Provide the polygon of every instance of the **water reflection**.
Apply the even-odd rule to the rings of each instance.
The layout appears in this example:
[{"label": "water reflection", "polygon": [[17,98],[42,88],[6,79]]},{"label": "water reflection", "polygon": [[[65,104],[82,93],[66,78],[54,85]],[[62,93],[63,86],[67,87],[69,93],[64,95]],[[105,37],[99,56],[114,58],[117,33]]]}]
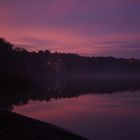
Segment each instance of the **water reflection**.
[{"label": "water reflection", "polygon": [[140,78],[132,77],[115,77],[81,78],[76,79],[72,78],[50,79],[41,77],[35,80],[34,80],[31,87],[23,90],[13,90],[6,92],[7,90],[1,92],[0,107],[6,109],[31,117],[46,121],[70,130],[75,133],[88,138],[92,140],[119,140],[139,140],[140,138],[139,132],[140,128]]},{"label": "water reflection", "polygon": [[50,102],[41,101],[43,102],[30,101],[27,105],[19,107],[14,107],[14,111],[21,114],[38,119],[52,123],[62,127],[82,136],[86,137],[92,140],[129,140],[139,140],[140,138],[139,129],[140,131],[140,92],[124,92],[123,94],[119,92],[110,95],[102,94],[104,95],[95,94],[91,94],[83,95],[77,98],[73,98],[60,100],[53,100]]},{"label": "water reflection", "polygon": [[140,78],[136,77],[125,77],[127,76],[121,77],[105,77],[101,76],[103,77],[93,78],[66,78],[62,78],[60,79],[56,78],[50,79],[42,77],[39,78],[33,81],[31,86],[27,88],[22,89],[18,88],[15,90],[16,89],[1,90],[0,99],[0,108],[6,109],[8,110],[12,110],[14,105],[18,106],[22,106],[26,104],[31,100],[36,101],[49,101],[52,99],[59,99],[77,97],[81,95],[88,94],[88,93],[97,94],[112,94],[116,92],[132,91],[132,92],[140,89]]}]

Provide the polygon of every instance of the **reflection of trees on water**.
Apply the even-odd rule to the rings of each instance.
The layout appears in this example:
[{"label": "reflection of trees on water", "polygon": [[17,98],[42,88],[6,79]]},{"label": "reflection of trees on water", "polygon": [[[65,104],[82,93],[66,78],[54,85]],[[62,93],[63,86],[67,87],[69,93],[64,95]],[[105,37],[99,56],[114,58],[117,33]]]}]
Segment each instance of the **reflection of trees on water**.
[{"label": "reflection of trees on water", "polygon": [[116,92],[131,91],[135,91],[140,89],[140,79],[138,78],[129,78],[127,77],[123,78],[119,78],[116,77],[112,78],[106,78],[84,79],[69,79],[71,78],[65,79],[47,79],[41,80],[41,79],[36,82],[33,82],[31,87],[23,90],[18,88],[10,91],[10,88],[8,91],[4,90],[1,93],[0,104],[0,108],[2,108],[10,110],[12,109],[13,105],[20,106],[27,104],[30,100],[39,101],[49,101],[52,99],[59,99],[76,97],[82,95],[90,93],[95,94],[111,94]]}]

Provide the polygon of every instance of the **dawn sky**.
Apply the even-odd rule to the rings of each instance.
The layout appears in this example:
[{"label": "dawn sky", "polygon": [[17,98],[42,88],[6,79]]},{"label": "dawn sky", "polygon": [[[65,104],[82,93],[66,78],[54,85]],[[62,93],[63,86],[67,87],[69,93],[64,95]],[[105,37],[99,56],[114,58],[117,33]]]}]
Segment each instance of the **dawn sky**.
[{"label": "dawn sky", "polygon": [[43,50],[47,49],[52,51],[56,51],[76,53],[83,55],[87,55],[123,57],[133,57],[140,58],[140,0],[0,0],[0,36],[5,38],[14,44],[25,48],[31,51],[43,49]]}]

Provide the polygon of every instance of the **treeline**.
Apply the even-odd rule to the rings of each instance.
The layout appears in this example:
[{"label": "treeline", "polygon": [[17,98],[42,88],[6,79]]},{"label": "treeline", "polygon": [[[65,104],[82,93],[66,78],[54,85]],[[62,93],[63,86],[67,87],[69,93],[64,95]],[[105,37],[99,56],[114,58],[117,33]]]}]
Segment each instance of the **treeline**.
[{"label": "treeline", "polygon": [[33,52],[29,52],[25,49],[13,47],[15,46],[13,45],[4,39],[0,37],[0,73],[1,77],[8,76],[17,76],[29,77],[39,75],[67,75],[78,74],[84,75],[111,74],[139,74],[140,72],[140,60],[134,59],[112,58],[114,57],[88,57],[80,56],[76,54],[64,53],[57,53],[59,52],[52,53],[48,50],[44,51]]}]

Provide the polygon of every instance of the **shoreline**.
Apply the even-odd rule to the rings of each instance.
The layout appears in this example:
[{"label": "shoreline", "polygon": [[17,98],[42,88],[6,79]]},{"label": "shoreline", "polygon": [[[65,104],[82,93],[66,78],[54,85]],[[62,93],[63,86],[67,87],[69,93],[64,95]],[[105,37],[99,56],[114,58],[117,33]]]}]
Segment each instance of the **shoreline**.
[{"label": "shoreline", "polygon": [[0,109],[0,139],[7,140],[23,140],[27,139],[32,140],[86,140],[86,138],[84,138],[66,130],[62,128],[60,128],[54,125],[41,121],[34,119],[15,113],[3,110]]}]

